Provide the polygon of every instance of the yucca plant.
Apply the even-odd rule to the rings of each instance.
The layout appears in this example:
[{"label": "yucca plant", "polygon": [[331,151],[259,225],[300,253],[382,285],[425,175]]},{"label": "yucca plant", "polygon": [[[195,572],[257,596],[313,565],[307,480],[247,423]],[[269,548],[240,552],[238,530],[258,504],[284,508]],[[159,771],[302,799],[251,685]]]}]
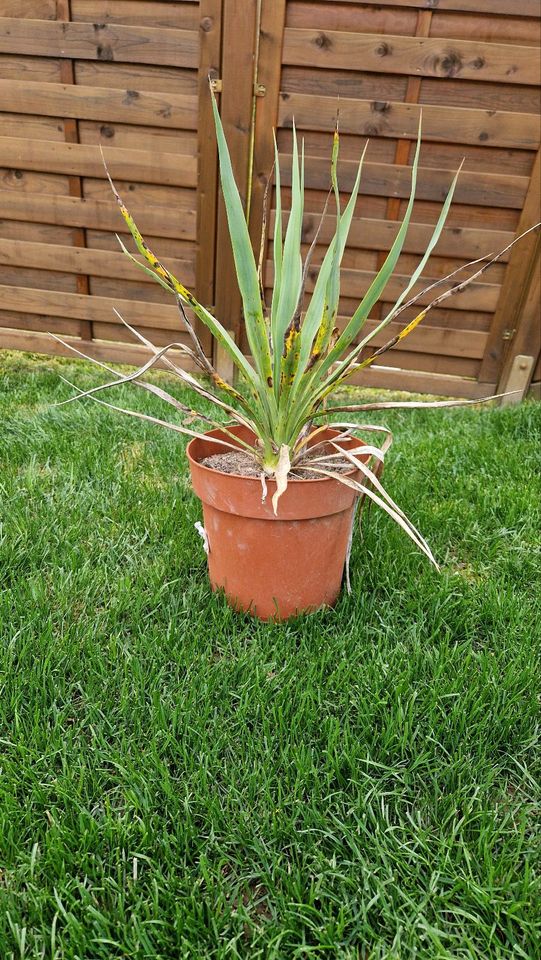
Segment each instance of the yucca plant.
[{"label": "yucca plant", "polygon": [[[435,564],[427,543],[383,488],[378,471],[392,438],[384,427],[336,421],[335,415],[393,407],[452,406],[474,401],[329,404],[329,399],[353,374],[378,360],[385,352],[409,335],[432,309],[476,279],[507,250],[467,265],[478,268],[465,279],[449,287],[458,269],[419,293],[414,291],[445,224],[460,170],[454,177],[425,253],[393,306],[370,332],[362,333],[373,308],[382,297],[402,251],[414,205],[421,139],[420,125],[411,173],[411,191],[404,218],[384,263],[342,331],[337,326],[340,291],[340,268],[358,196],[366,148],[362,152],[350,198],[342,210],[338,182],[339,132],[335,129],[330,167],[330,188],[320,226],[330,201],[334,204],[336,223],[334,235],[321,264],[309,303],[305,306],[305,287],[309,265],[318,239],[319,227],[303,264],[301,252],[304,204],[304,150],[293,127],[290,211],[285,230],[280,179],[280,162],[275,142],[274,178],[276,205],[273,245],[274,281],[270,306],[265,303],[262,280],[263,234],[258,265],[253,252],[243,206],[236,185],[221,120],[213,97],[221,182],[251,358],[246,357],[224,327],[165,266],[148,247],[107,172],[111,186],[143,262],[132,255],[118,238],[124,253],[175,297],[192,346],[176,342],[159,349],[117,315],[152,354],[147,363],[126,377],[105,364],[98,364],[114,375],[114,379],[69,399],[89,397],[103,403],[95,394],[115,385],[132,382],[172,405],[179,413],[188,415],[189,421],[171,422],[130,410],[120,411],[191,436],[204,435],[191,425],[195,419],[209,427],[221,426],[233,449],[243,448],[258,465],[265,492],[268,477],[277,481],[272,503],[275,513],[288,481],[301,468],[316,477],[334,477],[381,506]],[[160,360],[197,394],[214,404],[229,420],[249,428],[252,442],[234,436],[222,422],[192,410],[159,387],[140,379]],[[214,368],[202,348],[187,310],[206,326],[232,360],[237,373],[234,383],[227,383]],[[446,287],[395,336],[368,356],[362,353],[387,326],[439,285]],[[384,442],[346,451],[333,441],[317,445],[317,436],[330,422],[345,435],[383,433]],[[175,348],[197,365],[208,383],[191,375],[167,355]],[[335,465],[346,458],[352,471],[340,472]]]}]

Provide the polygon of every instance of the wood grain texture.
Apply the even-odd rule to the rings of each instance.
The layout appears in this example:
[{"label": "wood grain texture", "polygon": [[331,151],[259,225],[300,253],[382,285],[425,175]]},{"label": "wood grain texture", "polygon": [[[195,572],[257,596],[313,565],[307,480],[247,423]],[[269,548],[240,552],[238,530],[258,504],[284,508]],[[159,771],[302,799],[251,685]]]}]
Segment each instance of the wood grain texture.
[{"label": "wood grain texture", "polygon": [[39,314],[33,314],[2,310],[0,314],[0,328],[8,328],[20,333],[35,332],[49,333],[53,328],[57,335],[62,336],[66,335],[80,337],[80,327],[81,321],[64,318],[54,317],[54,318]]},{"label": "wood grain texture", "polygon": [[[77,246],[69,246],[0,238],[0,265],[21,266],[45,270],[52,268],[62,272],[117,278],[153,284],[153,279],[133,263],[121,252],[114,252]],[[168,258],[167,267],[190,288],[195,282],[194,265],[189,261]],[[138,262],[144,263],[143,258],[137,255]]]},{"label": "wood grain texture", "polygon": [[[149,358],[149,352],[143,347],[135,344],[117,343],[97,340],[87,341],[80,338],[65,336],[62,332],[62,337],[82,352],[101,361],[139,366],[144,364]],[[60,356],[74,358],[75,354],[69,348],[60,344],[47,334],[38,332],[30,333],[26,330],[15,330],[2,327],[0,314],[0,348],[14,350],[24,350],[52,356]],[[195,372],[195,366],[178,351],[171,351],[170,357],[187,371]],[[54,322],[50,322],[50,328],[54,330]],[[164,366],[158,362],[157,366]]]},{"label": "wood grain texture", "polygon": [[530,275],[516,315],[516,332],[513,338],[513,348],[512,355],[508,356],[504,362],[500,376],[499,385],[501,390],[508,389],[514,357],[518,355],[527,355],[533,357],[533,363],[528,382],[532,379],[536,361],[541,352],[541,265],[540,261],[541,249],[541,235],[538,235],[536,248],[532,251]]},{"label": "wood grain texture", "polygon": [[220,56],[222,29],[221,0],[201,0],[199,12],[200,54],[198,77],[198,145],[197,233],[198,241],[196,264],[196,294],[200,302],[207,307],[213,306],[215,299],[215,272],[217,229],[218,160],[211,98],[209,88],[209,78],[218,79],[220,72]]},{"label": "wood grain texture", "polygon": [[43,55],[45,50],[50,57],[87,59],[111,62],[142,63],[197,68],[199,53],[199,42],[197,31],[98,23],[70,23],[2,17],[0,21],[0,52],[29,55]]},{"label": "wood grain texture", "polygon": [[[264,211],[265,194],[268,181],[272,174],[274,162],[274,141],[273,132],[278,124],[280,76],[280,71],[275,68],[280,61],[287,5],[286,0],[265,0],[262,5],[261,21],[259,35],[258,80],[265,92],[263,96],[255,98],[255,126],[252,199],[250,213],[250,233],[256,258],[259,258]],[[267,202],[270,207],[270,193]],[[264,215],[268,216],[268,208]]]},{"label": "wood grain texture", "polygon": [[[79,129],[76,117],[67,116],[63,119],[62,124],[65,141],[69,143],[79,143]],[[62,59],[60,63],[60,79],[67,89],[72,92],[75,78],[72,60]],[[61,21],[70,22],[71,12],[70,0],[56,0],[56,19]],[[68,177],[68,186],[70,196],[81,199],[82,195],[82,182],[79,176],[73,175]],[[83,295],[89,295],[89,278],[80,272],[76,277],[76,292]],[[84,248],[86,243],[85,229],[78,228],[73,231],[72,240],[74,247]],[[93,336],[92,323],[82,319],[79,324],[78,335],[90,340]]]},{"label": "wood grain texture", "polygon": [[56,0],[3,0],[0,9],[0,15],[4,17],[15,17],[23,19],[28,18],[46,20],[55,20],[57,17]]},{"label": "wood grain texture", "polygon": [[[483,13],[490,15],[528,17],[535,17],[539,15],[539,0],[437,0],[437,4],[434,0],[377,0],[377,7],[411,8],[433,10],[436,5],[439,10],[449,11]],[[331,4],[335,2],[354,5],[361,8],[372,5],[371,0],[344,0],[328,0]]]},{"label": "wood grain texture", "polygon": [[[539,257],[538,234],[533,232],[516,244],[512,251],[493,322],[480,373],[480,380],[493,382],[500,378],[504,365],[508,365],[511,357],[517,352],[524,353],[524,350],[516,351],[514,337],[509,340],[509,333],[516,331],[519,325],[521,306],[533,269],[539,270]],[[537,156],[516,232],[517,236],[541,220],[541,150]]]},{"label": "wood grain texture", "polygon": [[473,37],[480,41],[520,44],[528,46],[540,45],[540,22],[539,15],[533,18],[503,17],[488,16],[480,12],[467,12],[439,11],[436,6],[434,10],[431,36],[456,39],[469,39]]},{"label": "wood grain texture", "polygon": [[397,368],[404,372],[411,371],[473,379],[477,378],[480,362],[479,360],[463,357],[454,357],[439,353],[431,353],[415,352],[394,348],[380,358],[381,364],[392,368]]},{"label": "wood grain texture", "polygon": [[197,131],[177,130],[155,126],[146,126],[142,129],[141,125],[114,122],[110,121],[104,122],[89,120],[78,120],[79,142],[84,144],[97,145],[101,143],[105,147],[116,147],[139,150],[143,146],[148,150],[178,155],[181,163],[183,155],[197,157]]},{"label": "wood grain texture", "polygon": [[[435,255],[443,255],[471,260],[484,255],[490,250],[503,248],[513,239],[512,232],[462,227],[444,227],[435,251]],[[348,249],[362,248],[372,250],[389,250],[399,229],[399,224],[395,221],[353,217],[348,238]],[[433,232],[433,225],[420,223],[410,223],[403,249],[405,253],[423,254]],[[306,212],[303,224],[303,239],[307,244],[312,242],[321,220],[318,215]],[[323,244],[328,244],[334,235],[335,223],[331,216],[327,215],[320,226],[319,241]],[[274,223],[274,213],[269,224],[272,230]],[[508,254],[503,260],[508,259]]]},{"label": "wood grain texture", "polygon": [[[417,11],[415,30],[415,37],[428,37],[431,31],[432,21],[432,11]],[[404,99],[406,104],[417,104],[419,100],[422,79],[418,76],[409,76]],[[402,138],[397,141],[394,159],[394,163],[407,165],[410,159],[411,147],[410,139],[404,139],[402,134]],[[399,212],[399,202],[397,198],[390,198],[387,207],[387,216],[391,219],[397,219]],[[421,117],[421,111],[419,111],[419,121]]]},{"label": "wood grain texture", "polygon": [[323,31],[299,28],[285,28],[283,62],[288,64],[309,65],[321,68],[341,68],[358,69],[359,63],[367,72],[413,74],[422,76],[453,77],[504,83],[539,84],[540,54],[536,47],[458,40],[447,41],[439,38],[419,38],[389,35],[381,36],[341,31]]},{"label": "wood grain texture", "polygon": [[[437,396],[463,398],[476,398],[480,397],[477,380],[421,372],[414,372],[374,365],[351,377],[348,383],[364,387],[408,391],[416,393],[429,393]],[[489,394],[494,391],[495,384],[491,384],[488,390]]]},{"label": "wood grain texture", "polygon": [[406,93],[409,79],[420,79],[419,102],[446,106],[512,112],[539,114],[539,92],[536,87],[508,84],[498,84],[473,80],[446,78],[442,83],[442,78],[418,77],[409,78],[399,75],[369,73],[338,69],[317,70],[309,66],[285,65],[282,69],[280,90],[286,92],[324,96],[379,101],[406,102]]},{"label": "wood grain texture", "polygon": [[181,2],[161,2],[154,0],[143,2],[139,0],[71,0],[72,21],[78,21],[108,23],[119,23],[123,25],[161,27],[180,29],[197,30],[199,17],[198,3],[185,0]]},{"label": "wood grain texture", "polygon": [[[196,69],[181,68],[164,65],[94,61],[77,59],[73,61],[77,84],[115,89],[137,89],[157,91],[163,94],[185,95],[198,97],[198,77]],[[2,61],[0,57],[0,71]]]},{"label": "wood grain texture", "polygon": [[113,90],[106,88],[64,84],[9,80],[0,80],[0,110],[49,116],[124,122],[145,125],[195,130],[197,126],[197,97],[191,96],[156,93],[131,89]]},{"label": "wood grain texture", "polygon": [[[426,104],[400,103],[383,100],[339,99],[341,131],[365,137],[395,137],[416,140],[421,112],[423,125],[423,135],[427,140],[449,142],[449,131],[453,130],[453,140],[459,143],[537,150],[540,140],[539,117],[529,113],[513,113],[492,110],[488,111]],[[290,93],[281,93],[278,123],[290,127],[294,116],[298,128],[326,131],[332,130],[337,108],[336,98]]]},{"label": "wood grain texture", "polygon": [[[18,191],[7,189],[0,189],[0,217],[37,223],[63,225],[119,232],[123,232],[125,228],[117,206],[112,197],[108,200],[78,199],[70,197]],[[131,203],[130,208],[136,221],[145,235],[157,235],[192,240],[196,238],[196,217],[195,210],[186,210],[178,211],[156,205]]]},{"label": "wood grain texture", "polygon": [[118,322],[113,307],[117,309],[133,326],[165,329],[173,331],[175,336],[185,337],[180,333],[181,323],[177,308],[173,305],[153,304],[150,309],[147,302],[91,296],[3,284],[0,288],[0,302],[5,310],[27,313],[41,313],[53,316],[103,322]]},{"label": "wood grain texture", "polygon": [[307,28],[316,27],[321,30],[354,31],[362,29],[364,33],[390,33],[404,35],[414,34],[417,11],[413,8],[403,7],[391,9],[372,3],[354,7],[337,2],[319,2],[319,0],[288,0],[286,27]]},{"label": "wood grain texture", "polygon": [[[307,178],[304,253],[314,236],[329,184],[329,149],[339,96],[341,139],[340,183],[346,199],[365,138],[372,138],[343,265],[341,311],[353,310],[393,242],[409,194],[412,148],[422,107],[424,137],[413,218],[397,268],[380,307],[384,315],[424,251],[443,200],[462,156],[467,157],[448,220],[426,274],[434,280],[464,262],[504,247],[515,233],[539,219],[539,92],[539,0],[329,0],[260,0],[261,22],[256,24],[257,3],[240,0],[0,0],[0,266],[0,343],[26,343],[47,351],[43,332],[50,328],[81,337],[105,358],[140,347],[115,343],[126,335],[111,309],[115,304],[163,345],[181,329],[177,311],[160,288],[118,253],[114,232],[127,232],[104,176],[98,144],[103,143],[111,173],[140,227],[158,253],[220,316],[244,346],[242,317],[224,210],[219,199],[215,140],[207,86],[208,72],[223,81],[220,106],[254,246],[258,251],[265,183],[272,165],[272,126],[276,126],[283,162],[285,220],[288,206],[292,116],[305,138]],[[516,352],[538,353],[538,282],[534,260],[539,241],[533,234],[474,286],[430,314],[429,321],[361,378],[365,383],[459,396],[480,396],[502,382]],[[330,214],[322,223],[307,289],[313,288],[317,266],[335,230]],[[267,242],[273,227],[273,198],[269,195]],[[265,94],[254,99],[252,84],[256,77]],[[267,290],[272,282],[272,266],[265,260]],[[247,195],[253,143],[252,195]],[[511,326],[515,331],[512,341],[501,337]],[[206,350],[211,336],[202,330]]]},{"label": "wood grain texture", "polygon": [[[455,202],[480,206],[521,209],[528,187],[528,178],[462,171],[455,192]],[[361,182],[361,194],[408,198],[411,190],[411,169],[402,165],[365,162]],[[444,201],[456,170],[442,170],[426,167],[419,167],[417,181],[416,196],[419,200]],[[328,160],[322,158],[306,157],[306,189],[328,190],[330,180]],[[339,167],[340,188],[348,192],[352,189],[358,165],[348,161],[342,161]],[[284,164],[283,183],[289,187],[291,158],[283,154]]]},{"label": "wood grain texture", "polygon": [[[99,148],[75,143],[58,143],[20,138],[0,138],[0,157],[6,166],[24,170],[60,173],[105,179],[106,175]],[[180,157],[175,154],[117,148],[105,149],[105,157],[111,176],[117,180],[133,180],[172,186],[195,187],[197,182],[197,170],[195,158],[190,156]]]},{"label": "wood grain texture", "polygon": [[[461,358],[481,359],[485,348],[487,334],[479,331],[444,328],[421,324],[417,329],[401,342],[399,351],[447,356]],[[390,324],[371,341],[370,347],[380,347],[401,331],[405,324],[397,322]],[[362,338],[375,329],[378,321],[374,319],[366,322],[361,335]],[[337,323],[338,329],[343,329],[349,318],[345,317],[337,317]],[[398,354],[394,349],[386,355],[385,364]]]},{"label": "wood grain texture", "polygon": [[[421,144],[420,159],[421,166],[443,169],[456,170],[464,158],[464,171],[524,176],[530,178],[535,158],[536,151],[477,145],[466,145],[451,142],[423,140]],[[310,156],[318,156],[328,160],[329,156],[332,136],[328,130],[317,131],[304,128],[302,134],[305,144],[305,155]],[[370,139],[368,158],[370,162],[396,163],[396,138],[374,137]],[[342,133],[340,143],[340,159],[358,162],[364,141],[353,134]],[[278,128],[278,144],[281,152],[291,154],[291,128]],[[410,162],[413,146],[412,141],[408,141]]]},{"label": "wood grain texture", "polygon": [[[251,134],[253,103],[254,62],[257,8],[255,3],[248,4],[243,0],[228,0],[223,12],[223,51],[234,51],[234,55],[222,56],[222,77],[224,94],[228,90],[228,96],[221,95],[220,109],[222,121],[229,148],[233,170],[242,201],[247,209],[249,172],[250,168]],[[226,328],[235,331],[236,340],[240,339],[242,319],[240,294],[238,288],[224,204],[220,197],[218,208],[216,276],[218,280],[215,301],[217,316]]]},{"label": "wood grain texture", "polygon": [[[490,312],[494,311],[498,302],[499,286],[495,284],[472,282],[467,288],[447,301],[446,305],[449,309],[460,310],[476,310]],[[355,306],[361,300],[375,276],[375,271],[341,269],[341,297],[355,301]],[[410,278],[396,273],[389,281],[385,289],[385,298],[392,302],[398,298]],[[434,278],[426,274],[412,290],[412,294],[418,294],[426,287],[434,282]],[[312,292],[317,275],[317,267],[309,268],[306,286],[307,293]],[[423,306],[431,302],[434,296],[434,291],[429,294],[421,294],[418,303]],[[271,282],[273,275],[273,263],[267,261],[267,276]],[[439,286],[439,292],[450,288],[450,282]]]}]

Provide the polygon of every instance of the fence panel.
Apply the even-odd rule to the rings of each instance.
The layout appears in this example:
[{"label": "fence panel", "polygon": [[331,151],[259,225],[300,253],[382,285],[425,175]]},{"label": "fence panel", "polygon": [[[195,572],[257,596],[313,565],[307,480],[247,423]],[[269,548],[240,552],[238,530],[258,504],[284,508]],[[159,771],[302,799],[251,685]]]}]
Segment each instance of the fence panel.
[{"label": "fence panel", "polygon": [[[385,257],[405,210],[410,184],[410,168],[421,110],[423,117],[423,140],[413,221],[395,276],[385,292],[388,300],[375,309],[370,322],[378,321],[400,292],[424,249],[446,192],[463,157],[465,161],[448,221],[419,289],[471,260],[509,244],[520,225],[523,229],[539,219],[537,176],[533,169],[539,145],[539,6],[529,0],[493,3],[482,0],[441,0],[438,4],[400,0],[379,4],[325,0],[263,0],[262,19],[270,15],[282,28],[282,52],[278,78],[275,44],[260,47],[259,72],[271,77],[267,93],[273,103],[257,107],[253,185],[258,198],[272,165],[272,142],[267,130],[275,115],[278,141],[286,162],[281,178],[287,185],[293,119],[305,142],[307,194],[304,239],[307,247],[315,236],[327,194],[332,130],[339,109],[341,140],[340,181],[345,194],[353,183],[357,160],[366,141],[370,139],[360,198],[344,259],[339,323],[343,324],[359,301]],[[471,397],[497,389],[520,323],[508,324],[510,306],[519,310],[518,292],[531,273],[535,236],[504,258],[476,283],[429,314],[425,325],[384,358],[385,367],[374,365],[358,378],[363,384]],[[325,216],[314,256],[311,285],[333,228],[332,216]],[[255,245],[261,221],[254,210],[252,232]],[[267,259],[265,277],[267,290],[272,282],[272,265]],[[272,208],[268,219],[271,230],[274,218]]]},{"label": "fence panel", "polygon": [[[316,233],[329,184],[329,155],[337,107],[340,112],[341,146],[340,177],[345,200],[363,145],[370,139],[361,192],[345,255],[339,323],[343,324],[364,293],[392,243],[409,194],[412,154],[421,109],[423,114],[423,143],[413,219],[395,277],[368,322],[375,325],[401,290],[426,246],[450,181],[462,158],[466,158],[449,219],[423,281],[425,286],[475,258],[499,249],[539,218],[539,0],[360,0],[0,0],[0,346],[61,352],[44,331],[77,338],[96,356],[138,360],[142,354],[113,314],[113,306],[160,344],[182,337],[177,310],[162,290],[121,256],[114,234],[127,236],[104,174],[98,144],[102,145],[113,176],[149,242],[246,347],[224,211],[218,195],[216,151],[207,76],[220,80],[222,116],[255,250],[259,251],[265,188],[273,163],[273,126],[285,161],[282,177],[287,195],[292,118],[305,141],[307,198],[304,231],[305,253]],[[538,355],[535,268],[538,239],[533,235],[465,291],[431,312],[424,326],[362,375],[361,383],[467,397],[488,393],[505,383],[516,353],[534,358]],[[322,225],[307,286],[309,292],[334,224],[328,214]],[[268,244],[274,221],[272,190],[265,230],[264,282],[268,293],[273,279]],[[205,349],[212,350],[208,332],[201,331]]]},{"label": "fence panel", "polygon": [[[217,75],[220,63],[221,0],[154,2],[126,0],[0,0],[0,265],[0,346],[63,352],[43,331],[81,338],[87,353],[137,361],[142,353],[113,312],[115,306],[130,323],[150,331],[157,344],[184,339],[177,310],[167,293],[121,254],[115,233],[127,240],[126,229],[108,186],[99,150],[102,145],[110,172],[152,249],[209,304],[213,302],[216,187],[216,159],[206,75]],[[200,331],[206,350],[212,346],[206,329]]]}]

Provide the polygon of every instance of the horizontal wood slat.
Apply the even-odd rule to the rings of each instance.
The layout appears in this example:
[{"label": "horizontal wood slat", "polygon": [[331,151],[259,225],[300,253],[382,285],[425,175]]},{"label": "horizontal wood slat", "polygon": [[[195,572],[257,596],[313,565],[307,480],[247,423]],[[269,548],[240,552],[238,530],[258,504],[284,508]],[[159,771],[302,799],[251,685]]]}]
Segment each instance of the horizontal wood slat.
[{"label": "horizontal wood slat", "polygon": [[[423,140],[449,142],[449,131],[452,129],[455,142],[535,150],[539,146],[540,134],[539,118],[535,114],[439,106],[426,104],[421,105],[378,100],[348,99],[341,97],[339,103],[341,132],[370,137],[377,136],[417,139],[421,112]],[[332,130],[336,118],[337,98],[295,93],[282,93],[278,121],[280,125],[291,126],[294,117],[297,128],[327,131]]]},{"label": "horizontal wood slat", "polygon": [[[74,71],[77,84],[115,89],[138,89],[159,91],[163,94],[197,96],[198,90],[197,71],[187,68],[181,68],[157,65],[81,60],[74,60]],[[34,79],[27,75],[25,79]],[[18,58],[24,62],[26,58]],[[22,79],[19,75],[15,79]]]},{"label": "horizontal wood slat", "polygon": [[[458,330],[450,328],[441,328],[422,324],[400,343],[400,351],[429,354],[440,356],[481,359],[483,355],[487,339],[487,333],[470,330]],[[382,346],[403,329],[405,323],[393,322],[374,337],[370,344],[370,349]],[[365,325],[358,340],[362,339],[376,328],[378,321],[370,319]],[[340,329],[344,329],[349,317],[337,317],[337,324]],[[391,362],[397,351],[393,350],[386,355],[385,363]]]},{"label": "horizontal wood slat", "polygon": [[[111,195],[110,202],[88,199],[82,199],[62,196],[20,192],[13,190],[0,190],[0,217],[36,223],[63,225],[109,231],[121,233],[127,230],[116,203]],[[195,210],[184,210],[180,211],[155,205],[140,206],[135,202],[130,205],[130,210],[140,229],[145,235],[194,240],[196,236],[196,217]]]},{"label": "horizontal wood slat", "polygon": [[488,396],[495,391],[496,384],[486,385],[488,391],[484,394],[479,392],[479,386],[476,380],[421,372],[410,372],[399,369],[374,365],[351,377],[348,383],[368,388],[380,388],[418,393],[427,393],[435,395],[471,399],[479,398],[483,395]]},{"label": "horizontal wood slat", "polygon": [[[442,232],[435,250],[435,254],[472,260],[485,255],[490,251],[502,249],[513,240],[513,234],[507,231],[472,229],[464,227],[445,227]],[[389,250],[400,227],[399,222],[362,218],[353,218],[348,236],[348,247],[381,250]],[[418,223],[410,223],[403,249],[404,253],[424,254],[434,230],[434,225]],[[303,241],[310,244],[313,240],[321,222],[321,215],[307,212],[304,217],[303,230]],[[336,227],[335,219],[328,214],[323,220],[318,236],[319,243],[328,244],[332,240]],[[274,211],[272,211],[270,221],[271,230],[274,228]],[[506,262],[510,256],[508,252],[501,258],[501,262]]]},{"label": "horizontal wood slat", "polygon": [[107,88],[13,80],[0,80],[0,110],[57,117],[71,117],[104,121],[109,121],[195,130],[197,126],[198,105],[196,96],[164,94],[132,89],[114,90]]},{"label": "horizontal wood slat", "polygon": [[0,17],[0,51],[11,54],[46,55],[50,57],[87,59],[108,62],[122,62],[167,65],[181,67],[198,68],[199,39],[197,31],[120,25],[103,23],[67,22],[54,22],[43,20],[21,20],[17,18]]},{"label": "horizontal wood slat", "polygon": [[[539,0],[377,0],[378,6],[383,7],[389,6],[399,8],[410,8],[432,10],[436,7],[441,11],[472,12],[505,16],[536,17],[539,13]],[[326,0],[331,4],[338,2],[359,6],[359,0]]]},{"label": "horizontal wood slat", "polygon": [[182,0],[176,3],[169,0],[148,0],[144,3],[139,0],[71,0],[71,21],[118,23],[133,25],[147,25],[153,27],[167,27],[197,30],[199,17],[199,6],[196,0]]},{"label": "horizontal wood slat", "polygon": [[456,357],[439,354],[408,351],[395,348],[379,358],[381,364],[393,368],[397,368],[406,373],[413,371],[447,376],[462,377],[469,379],[477,379],[481,360],[464,357]]},{"label": "horizontal wood slat", "polygon": [[[136,344],[118,343],[96,339],[89,341],[71,336],[61,335],[63,339],[81,352],[101,361],[139,366],[144,364],[150,357],[148,350]],[[73,351],[56,341],[46,333],[38,332],[30,333],[26,330],[16,330],[2,327],[0,315],[0,348],[5,349],[29,351],[47,355],[77,358]],[[169,357],[190,372],[196,372],[196,366],[179,351],[172,350]],[[164,368],[165,364],[158,362],[156,366]]]},{"label": "horizontal wood slat", "polygon": [[[0,262],[2,269],[0,296],[0,327],[26,329],[33,343],[48,329],[104,341],[97,351],[104,357],[118,346],[104,342],[129,337],[112,310],[116,306],[134,325],[151,328],[159,341],[187,338],[176,306],[149,276],[127,260],[118,249],[112,233],[128,233],[108,184],[98,145],[102,141],[108,166],[144,234],[189,288],[195,285],[198,154],[201,139],[200,84],[199,72],[202,38],[221,36],[214,22],[216,0],[172,2],[127,0],[6,0],[0,6],[0,162],[3,168],[0,186]],[[215,183],[205,185],[209,204],[215,197]],[[210,347],[210,335],[197,327],[205,347]]]},{"label": "horizontal wood slat", "polygon": [[[0,137],[0,159],[4,166],[33,171],[50,171],[58,173],[105,179],[106,173],[98,146],[83,145],[75,143],[61,143],[19,138]],[[195,187],[197,180],[197,165],[196,158],[147,150],[138,150],[105,147],[104,154],[111,176],[115,179],[130,180],[174,186]]]},{"label": "horizontal wood slat", "polygon": [[378,37],[370,34],[329,30],[323,31],[299,28],[286,28],[284,37],[283,60],[285,64],[310,65],[321,68],[361,69],[368,72],[475,79],[502,83],[539,84],[540,62],[539,48],[461,40],[448,41],[437,38],[411,37],[388,35]]},{"label": "horizontal wood slat", "polygon": [[83,295],[9,285],[0,285],[0,303],[3,309],[26,313],[34,313],[95,321],[119,323],[113,308],[116,308],[132,326],[166,329],[174,332],[172,340],[176,338],[183,341],[186,335],[182,331],[180,316],[177,307],[155,303],[150,306],[147,302]]},{"label": "horizontal wood slat", "polygon": [[[0,165],[0,346],[17,344],[47,352],[59,352],[46,330],[79,337],[101,358],[147,358],[140,345],[115,343],[127,334],[113,312],[114,306],[161,345],[185,334],[174,302],[117,250],[114,233],[128,234],[106,180],[98,145],[103,142],[108,167],[144,236],[178,276],[218,310],[229,328],[240,319],[231,273],[225,218],[221,217],[222,238],[216,231],[217,192],[215,140],[206,79],[209,72],[223,80],[220,104],[240,181],[246,182],[251,139],[253,66],[267,94],[256,102],[250,227],[258,247],[261,202],[274,155],[268,131],[275,127],[280,148],[285,222],[290,201],[291,129],[293,118],[305,141],[307,187],[303,233],[303,254],[315,237],[329,185],[329,146],[339,106],[341,139],[340,184],[345,202],[366,137],[372,139],[363,172],[359,202],[343,259],[339,327],[347,322],[395,239],[410,191],[413,148],[422,109],[423,139],[414,212],[397,270],[364,330],[371,330],[403,289],[431,237],[434,223],[462,156],[466,157],[448,222],[441,235],[423,285],[510,242],[518,225],[532,222],[533,165],[540,138],[539,112],[540,64],[537,35],[541,0],[346,0],[260,0],[261,32],[256,38],[254,5],[232,0],[3,0],[0,4]],[[512,358],[513,343],[503,339],[502,298],[516,313],[511,274],[523,255],[528,277],[532,272],[529,243],[508,254],[476,284],[432,312],[423,325],[359,379],[365,385],[469,397],[490,393],[501,373],[502,357]],[[307,282],[308,295],[335,226],[330,210],[321,225]],[[394,323],[374,339],[377,348],[402,327]],[[263,257],[267,290],[273,281],[269,250]],[[271,194],[267,221],[270,235],[275,221]],[[206,350],[211,336],[201,330]]]},{"label": "horizontal wood slat", "polygon": [[55,20],[57,15],[56,0],[2,0],[2,16],[9,17],[44,19]]},{"label": "horizontal wood slat", "polygon": [[[455,296],[450,297],[446,302],[446,308],[457,310],[475,310],[491,312],[495,309],[498,300],[499,286],[487,283],[472,282],[469,286]],[[345,268],[341,270],[341,284],[340,288],[342,297],[360,300],[367,290],[375,276],[375,272],[364,270],[353,270]],[[394,302],[400,295],[408,283],[409,277],[394,274],[389,280],[384,293],[385,299]],[[426,287],[434,283],[436,279],[425,275],[412,290],[412,295],[419,293]],[[308,271],[306,289],[308,293],[312,291],[317,277],[317,267]],[[418,304],[424,306],[434,298],[436,292],[432,291],[428,294],[423,294],[419,297]],[[267,282],[271,283],[273,278],[273,261],[267,261]],[[447,281],[438,288],[439,292],[449,289],[451,284]]]},{"label": "horizontal wood slat", "polygon": [[[121,252],[116,253],[103,250],[0,238],[0,264],[27,267],[45,270],[53,269],[62,272],[123,279],[141,282],[155,283],[150,275],[141,270]],[[188,261],[167,258],[167,266],[179,279],[189,287],[195,283],[194,265]],[[141,256],[137,256],[138,262],[145,263]]]},{"label": "horizontal wood slat", "polygon": [[[459,176],[453,202],[483,206],[520,209],[527,191],[529,181],[527,177],[516,177],[496,174],[476,173],[464,169]],[[361,184],[361,194],[409,198],[411,187],[411,169],[407,166],[388,163],[375,163],[364,161]],[[444,201],[456,170],[443,170],[420,166],[418,170],[416,196],[419,200]],[[330,183],[329,161],[323,158],[307,156],[305,162],[306,170],[305,183],[307,189],[328,190]],[[351,161],[340,161],[338,172],[341,190],[351,191],[359,165]],[[281,177],[284,185],[290,186],[291,157],[282,153]]]}]

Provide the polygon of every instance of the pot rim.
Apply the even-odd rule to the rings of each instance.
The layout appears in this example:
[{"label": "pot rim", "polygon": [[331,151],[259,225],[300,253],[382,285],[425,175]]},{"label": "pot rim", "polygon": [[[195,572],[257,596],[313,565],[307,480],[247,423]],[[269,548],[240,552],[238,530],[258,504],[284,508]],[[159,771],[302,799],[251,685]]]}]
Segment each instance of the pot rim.
[{"label": "pot rim", "polygon": [[[211,474],[215,474],[254,483],[261,485],[261,477],[252,477],[234,472],[228,472],[204,465],[200,461],[195,459],[190,451],[190,447],[198,441],[204,440],[207,436],[218,432],[218,428],[213,428],[200,437],[195,437],[190,440],[186,448],[186,454],[189,461],[198,467],[198,469],[203,470]],[[293,478],[288,475],[288,484],[322,483],[337,479],[335,477],[325,476],[310,478]],[[359,472],[353,464],[351,470],[343,471],[341,475],[347,477]],[[267,484],[276,484],[276,480],[272,477],[265,477]],[[228,423],[223,425],[229,430]],[[365,446],[366,444],[363,440],[361,445]],[[332,424],[328,429],[332,430]],[[335,432],[339,435],[339,430]]]}]

